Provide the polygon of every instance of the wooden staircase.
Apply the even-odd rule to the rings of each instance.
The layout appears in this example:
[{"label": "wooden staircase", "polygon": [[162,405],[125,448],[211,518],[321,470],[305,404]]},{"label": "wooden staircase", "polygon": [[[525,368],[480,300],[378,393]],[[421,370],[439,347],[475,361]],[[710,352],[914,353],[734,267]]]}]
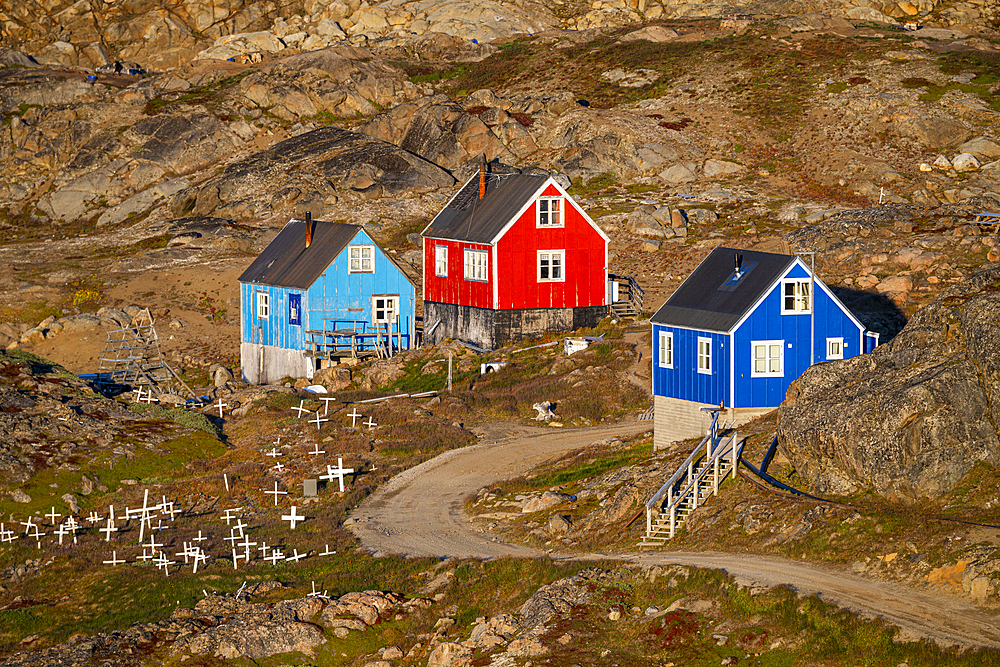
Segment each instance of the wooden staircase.
[{"label": "wooden staircase", "polygon": [[718,419],[720,408],[702,408],[713,413],[712,423],[708,433],[674,474],[654,495],[646,505],[646,531],[638,546],[658,546],[673,538],[692,513],[718,492],[721,482],[730,474],[735,478],[739,454],[742,447],[735,432],[727,436],[719,436]]},{"label": "wooden staircase", "polygon": [[609,307],[616,318],[620,320],[625,319],[638,319],[642,317],[644,291],[633,277],[612,274],[608,274],[608,281],[618,283],[617,294],[618,298],[611,303]]}]

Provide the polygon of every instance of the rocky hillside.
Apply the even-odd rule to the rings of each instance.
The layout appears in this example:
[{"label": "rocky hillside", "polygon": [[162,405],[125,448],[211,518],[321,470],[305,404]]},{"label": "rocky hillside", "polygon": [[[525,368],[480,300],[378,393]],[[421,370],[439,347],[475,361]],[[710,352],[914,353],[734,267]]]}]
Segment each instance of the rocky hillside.
[{"label": "rocky hillside", "polygon": [[816,492],[845,495],[868,489],[892,500],[910,502],[937,497],[952,490],[978,461],[996,465],[1000,460],[997,401],[1000,396],[1000,333],[995,316],[1000,302],[1000,270],[994,268],[983,271],[945,291],[935,302],[917,311],[899,335],[870,355],[816,365],[793,383],[779,411],[778,432],[780,450]]}]

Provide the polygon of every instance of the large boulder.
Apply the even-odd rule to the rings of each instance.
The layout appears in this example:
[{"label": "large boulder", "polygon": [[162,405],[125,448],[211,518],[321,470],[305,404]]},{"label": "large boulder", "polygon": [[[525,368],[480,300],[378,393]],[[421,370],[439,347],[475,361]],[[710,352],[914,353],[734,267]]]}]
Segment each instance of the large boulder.
[{"label": "large boulder", "polygon": [[900,115],[895,118],[896,129],[900,134],[914,139],[929,149],[938,149],[957,144],[963,142],[973,134],[962,122],[946,117],[937,117]]},{"label": "large boulder", "polygon": [[910,502],[937,497],[952,490],[977,462],[1000,463],[1000,444],[996,424],[1000,424],[1000,324],[995,316],[1000,306],[1000,269],[990,268],[945,291],[935,302],[920,309],[894,339],[868,355],[814,365],[791,385],[778,413],[779,448],[814,492],[841,495],[868,489],[892,501]]},{"label": "large boulder", "polygon": [[[483,120],[442,96],[435,96],[425,102],[413,104],[403,104],[376,116],[358,129],[362,132],[398,146],[446,169],[454,171],[471,159],[485,157],[488,161],[498,158],[505,162],[515,162],[516,158]],[[504,123],[518,125],[517,121],[510,119]]]}]

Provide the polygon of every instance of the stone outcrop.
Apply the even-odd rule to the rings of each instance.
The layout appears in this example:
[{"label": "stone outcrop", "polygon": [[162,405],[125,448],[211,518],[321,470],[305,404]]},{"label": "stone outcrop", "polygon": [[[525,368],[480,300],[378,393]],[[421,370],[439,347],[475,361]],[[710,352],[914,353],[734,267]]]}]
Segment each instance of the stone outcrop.
[{"label": "stone outcrop", "polygon": [[912,502],[948,493],[978,461],[1000,464],[1000,438],[997,431],[1000,413],[1000,330],[995,315],[1000,304],[1000,269],[987,269],[945,291],[935,302],[919,310],[895,338],[869,355],[815,365],[792,384],[779,410],[779,447],[813,491],[826,494],[850,494],[867,488],[893,501]]},{"label": "stone outcrop", "polygon": [[173,212],[178,218],[189,215],[239,217],[250,215],[262,216],[283,206],[299,206],[303,211],[313,211],[318,218],[329,197],[335,203],[338,196],[372,198],[416,190],[429,190],[454,184],[454,180],[447,172],[413,154],[365,135],[332,127],[324,127],[292,137],[246,159],[230,165],[222,173],[199,186],[182,191],[172,201]]}]

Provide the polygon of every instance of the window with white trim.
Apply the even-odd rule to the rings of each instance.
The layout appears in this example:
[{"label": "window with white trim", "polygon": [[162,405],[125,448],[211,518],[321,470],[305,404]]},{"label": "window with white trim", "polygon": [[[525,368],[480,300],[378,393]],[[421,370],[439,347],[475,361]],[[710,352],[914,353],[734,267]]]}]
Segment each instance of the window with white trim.
[{"label": "window with white trim", "polygon": [[810,313],[812,301],[811,296],[811,281],[808,279],[787,279],[782,281],[782,314]]},{"label": "window with white trim", "polygon": [[464,252],[464,276],[466,280],[483,281],[488,281],[488,252],[478,250],[466,249]]},{"label": "window with white trim", "polygon": [[556,227],[563,226],[562,211],[562,197],[542,197],[538,199],[538,211],[537,226],[541,227],[543,226]]},{"label": "window with white trim", "polygon": [[447,277],[448,261],[448,247],[444,245],[435,245],[435,275],[441,277]]},{"label": "window with white trim", "polygon": [[658,339],[658,354],[659,352],[658,363],[659,367],[664,368],[673,368],[673,332],[660,331]]},{"label": "window with white trim", "polygon": [[752,362],[751,377],[784,377],[783,369],[784,341],[780,340],[769,340],[767,341],[751,341],[752,355]]},{"label": "window with white trim", "polygon": [[372,320],[374,324],[394,324],[397,320],[399,308],[399,295],[377,295],[372,297]]},{"label": "window with white trim", "polygon": [[698,373],[707,374],[711,374],[712,370],[712,342],[710,338],[705,338],[699,337],[697,341],[698,350],[697,357],[697,369]]},{"label": "window with white trim", "polygon": [[374,246],[370,245],[353,245],[349,247],[349,273],[369,273],[374,272]]},{"label": "window with white trim", "polygon": [[844,359],[844,340],[842,337],[826,338],[826,360],[840,359]]},{"label": "window with white trim", "polygon": [[265,291],[257,291],[256,296],[257,317],[260,319],[269,319],[269,293]]},{"label": "window with white trim", "polygon": [[565,280],[565,251],[561,250],[545,250],[543,251],[538,251],[538,265],[537,280],[540,282],[560,282]]}]

